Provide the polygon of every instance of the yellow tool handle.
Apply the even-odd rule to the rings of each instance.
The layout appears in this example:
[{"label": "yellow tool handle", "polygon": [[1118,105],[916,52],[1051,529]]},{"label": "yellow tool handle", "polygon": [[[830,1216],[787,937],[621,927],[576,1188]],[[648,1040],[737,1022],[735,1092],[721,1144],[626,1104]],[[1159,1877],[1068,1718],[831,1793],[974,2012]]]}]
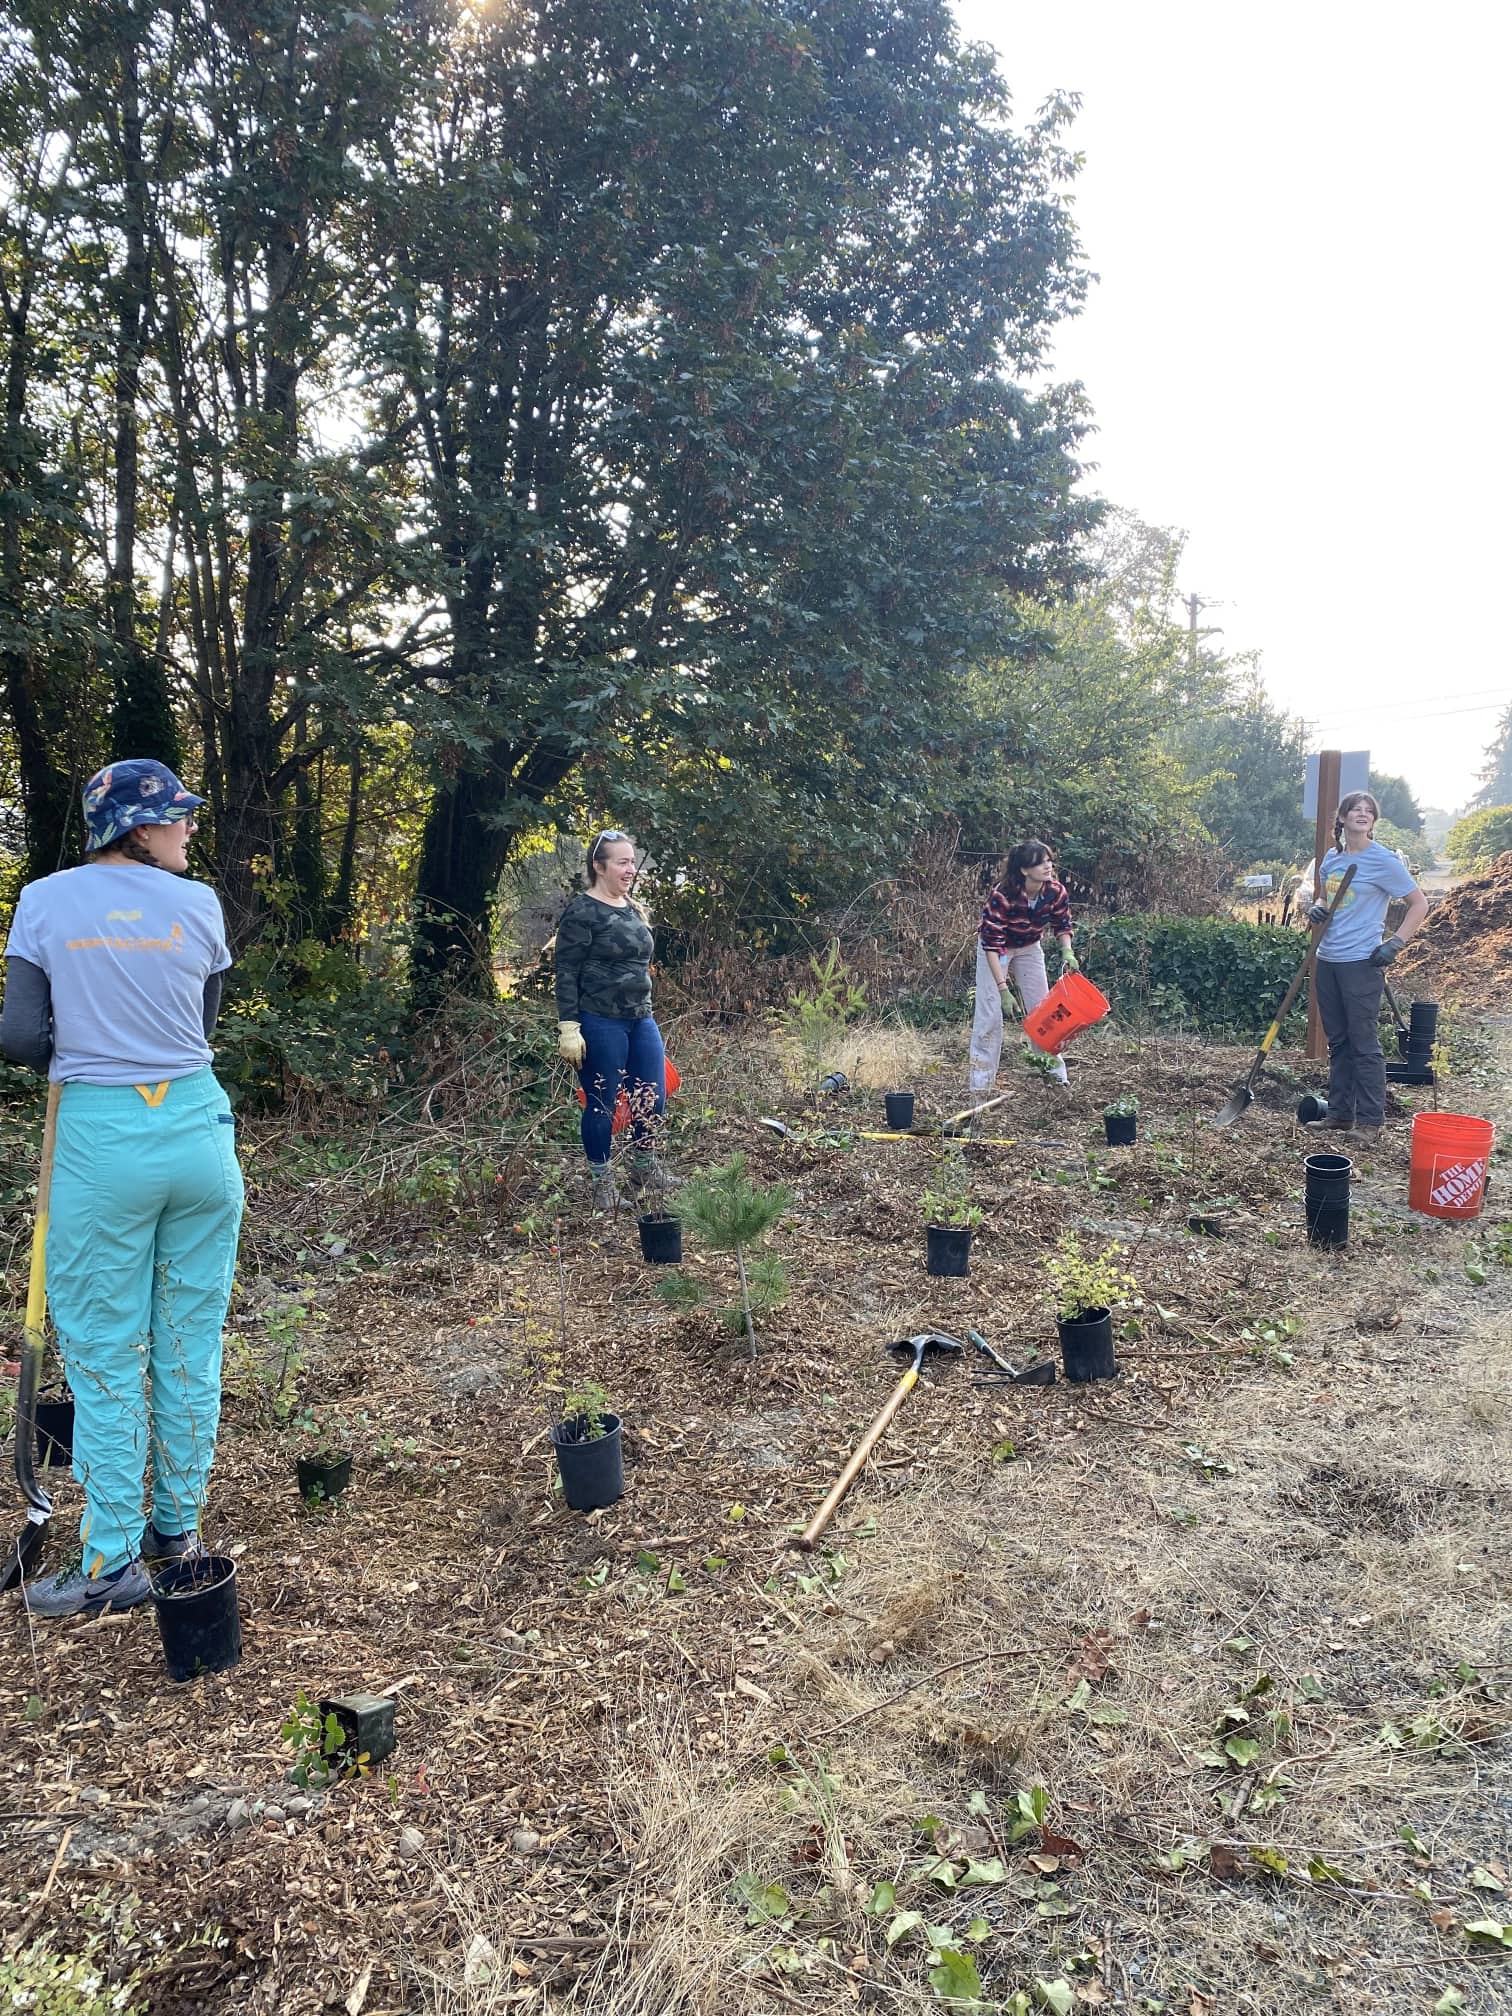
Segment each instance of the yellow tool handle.
[{"label": "yellow tool handle", "polygon": [[846,1464],[839,1477],[803,1533],[793,1544],[801,1551],[811,1552],[857,1476],[919,1377],[918,1367],[910,1365]]},{"label": "yellow tool handle", "polygon": [[49,1088],[36,1195],[30,1269],[24,1327],[26,1345],[40,1356],[44,1345],[46,1316],[46,1282],[45,1255],[50,1203],[50,1191],[55,1153],[57,1116],[61,1085],[52,1082]]}]

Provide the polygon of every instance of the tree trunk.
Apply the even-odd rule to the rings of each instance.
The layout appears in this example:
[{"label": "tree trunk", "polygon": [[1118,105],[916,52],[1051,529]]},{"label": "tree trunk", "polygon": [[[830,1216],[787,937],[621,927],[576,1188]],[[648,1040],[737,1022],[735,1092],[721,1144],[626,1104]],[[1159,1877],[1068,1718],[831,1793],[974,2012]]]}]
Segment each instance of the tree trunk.
[{"label": "tree trunk", "polygon": [[118,137],[123,198],[122,216],[125,256],[118,287],[114,389],[114,482],[112,547],[106,585],[112,688],[112,741],[117,755],[154,758],[179,771],[182,753],[162,658],[145,651],[138,633],[138,603],[135,572],[140,468],[138,400],[151,282],[148,236],[148,186],[143,144],[136,20],[128,11],[120,23],[120,95]]}]

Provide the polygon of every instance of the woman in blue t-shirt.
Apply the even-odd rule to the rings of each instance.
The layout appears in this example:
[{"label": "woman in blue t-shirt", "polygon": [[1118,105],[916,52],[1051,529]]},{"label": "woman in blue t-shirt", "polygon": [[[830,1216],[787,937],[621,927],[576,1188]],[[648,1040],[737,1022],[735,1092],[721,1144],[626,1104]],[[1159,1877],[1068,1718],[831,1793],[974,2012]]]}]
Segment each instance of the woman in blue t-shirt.
[{"label": "woman in blue t-shirt", "polygon": [[[1376,799],[1367,791],[1349,793],[1340,801],[1334,827],[1334,845],[1319,864],[1308,921],[1316,925],[1326,919],[1333,890],[1349,865],[1355,868],[1353,880],[1316,950],[1315,983],[1319,1015],[1329,1045],[1330,1065],[1327,1110],[1312,1128],[1347,1131],[1366,1144],[1378,1140],[1385,1115],[1386,1075],[1378,1028],[1386,969],[1421,927],[1429,907],[1402,858],[1371,837],[1380,813]],[[1405,897],[1407,906],[1401,923],[1391,937],[1382,938],[1389,903]]]},{"label": "woman in blue t-shirt", "polygon": [[[79,1557],[22,1590],[28,1609],[45,1617],[132,1608],[151,1593],[143,1562],[176,1557],[194,1549],[216,1441],[220,1402],[221,1334],[234,1271],[243,1196],[229,1101],[213,1075],[210,1042],[229,958],[219,900],[207,886],[187,879],[187,846],[200,800],[159,762],[129,759],[98,772],[82,793],[88,856],[85,865],[45,877],[22,890],[7,942],[0,1048],[11,1060],[47,1071],[60,1090],[46,1256],[48,1297],[75,1409],[73,1468],[86,1496]],[[149,1448],[153,1464],[150,1515],[144,1527],[144,1482]]]}]

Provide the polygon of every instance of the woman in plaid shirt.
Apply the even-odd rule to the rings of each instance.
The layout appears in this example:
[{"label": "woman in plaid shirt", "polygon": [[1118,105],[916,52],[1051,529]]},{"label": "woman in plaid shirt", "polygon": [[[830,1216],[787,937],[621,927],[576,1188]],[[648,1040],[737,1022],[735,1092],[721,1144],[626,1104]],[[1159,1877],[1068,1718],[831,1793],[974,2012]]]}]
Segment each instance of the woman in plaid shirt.
[{"label": "woman in plaid shirt", "polygon": [[[1080,970],[1072,946],[1072,924],[1067,891],[1055,877],[1050,848],[1037,840],[1015,845],[982,914],[976,964],[976,1002],[969,1057],[968,1094],[987,1097],[995,1081],[1000,1064],[1005,1014],[1019,1021],[1042,1002],[1049,990],[1042,941],[1046,931],[1054,931],[1060,951],[1063,973]],[[1024,1048],[1059,1084],[1068,1081],[1065,1062],[1026,1043]]]}]

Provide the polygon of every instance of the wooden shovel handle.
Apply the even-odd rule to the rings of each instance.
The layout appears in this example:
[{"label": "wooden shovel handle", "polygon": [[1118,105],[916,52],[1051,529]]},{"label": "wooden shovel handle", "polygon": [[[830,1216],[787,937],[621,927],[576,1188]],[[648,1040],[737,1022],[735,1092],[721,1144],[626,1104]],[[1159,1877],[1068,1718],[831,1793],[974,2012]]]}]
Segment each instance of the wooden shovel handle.
[{"label": "wooden shovel handle", "polygon": [[802,1552],[812,1551],[854,1481],[920,1376],[918,1366],[909,1366],[848,1460],[838,1479],[802,1534],[792,1543]]}]

